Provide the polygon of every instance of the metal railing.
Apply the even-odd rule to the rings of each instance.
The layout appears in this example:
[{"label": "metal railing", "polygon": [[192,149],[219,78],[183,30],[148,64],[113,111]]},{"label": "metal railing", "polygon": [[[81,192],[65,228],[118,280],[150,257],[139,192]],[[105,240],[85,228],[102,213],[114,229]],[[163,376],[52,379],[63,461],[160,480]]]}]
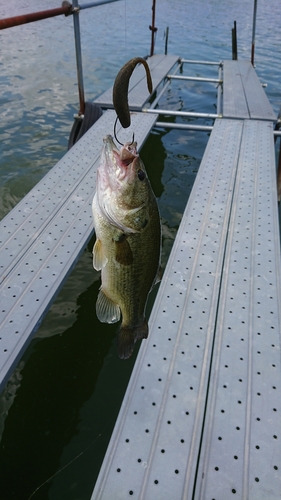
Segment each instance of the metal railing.
[{"label": "metal railing", "polygon": [[61,7],[22,15],[3,19],[0,19],[0,30],[2,30],[13,27],[61,15],[70,16],[68,15],[73,15],[74,32],[75,39],[76,59],[78,86],[79,100],[79,111],[78,116],[83,116],[85,109],[85,97],[83,79],[83,77],[81,43],[80,31],[79,14],[80,10],[82,10],[118,1],[120,0],[97,0],[81,5],[78,4],[78,0],[73,0],[72,4],[64,0]]}]

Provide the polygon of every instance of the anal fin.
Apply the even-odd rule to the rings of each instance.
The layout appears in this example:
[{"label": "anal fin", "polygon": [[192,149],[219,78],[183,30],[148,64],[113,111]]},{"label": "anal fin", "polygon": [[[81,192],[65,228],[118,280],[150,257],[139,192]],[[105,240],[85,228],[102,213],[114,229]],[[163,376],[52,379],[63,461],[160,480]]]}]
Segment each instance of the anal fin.
[{"label": "anal fin", "polygon": [[110,299],[106,295],[101,288],[99,292],[96,304],[96,313],[99,320],[104,323],[114,323],[120,320],[121,315],[119,306]]}]

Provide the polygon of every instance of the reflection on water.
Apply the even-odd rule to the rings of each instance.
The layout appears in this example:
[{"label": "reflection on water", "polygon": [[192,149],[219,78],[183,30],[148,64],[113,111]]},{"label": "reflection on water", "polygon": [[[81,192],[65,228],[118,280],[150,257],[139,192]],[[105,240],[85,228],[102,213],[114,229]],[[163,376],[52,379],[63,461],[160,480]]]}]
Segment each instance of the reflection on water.
[{"label": "reflection on water", "polygon": [[[49,312],[0,398],[0,482],[1,500],[27,500],[36,489],[33,499],[88,500],[90,496],[138,351],[125,363],[116,355],[116,325],[101,324],[95,316],[95,303],[100,283],[98,274],[92,269],[91,241]],[[0,219],[4,216],[65,153],[74,115],[78,108],[78,100],[72,20],[63,16],[0,32],[0,142]],[[239,58],[250,58],[253,0],[224,1],[206,0],[162,0],[156,6],[156,23],[157,27],[156,52],[164,51],[164,30],[169,26],[169,52],[193,59],[220,60],[231,57],[231,29],[237,20]],[[111,85],[119,68],[131,57],[148,54],[150,46],[151,0],[126,0],[80,13],[86,100],[91,100]],[[154,191],[158,199],[162,219],[164,268],[208,139],[208,134],[161,129],[151,134],[141,152]],[[268,84],[266,91],[275,110],[279,110],[281,65],[280,36],[281,14],[279,0],[259,0],[256,39],[256,70],[262,81]],[[174,81],[159,105],[163,108],[208,112],[216,111],[216,90],[213,85]],[[24,1],[11,0],[2,4],[1,17],[58,7],[58,0]],[[216,68],[197,66],[184,68],[184,73],[216,77]],[[157,291],[156,286],[148,300],[148,314],[152,307]]]}]

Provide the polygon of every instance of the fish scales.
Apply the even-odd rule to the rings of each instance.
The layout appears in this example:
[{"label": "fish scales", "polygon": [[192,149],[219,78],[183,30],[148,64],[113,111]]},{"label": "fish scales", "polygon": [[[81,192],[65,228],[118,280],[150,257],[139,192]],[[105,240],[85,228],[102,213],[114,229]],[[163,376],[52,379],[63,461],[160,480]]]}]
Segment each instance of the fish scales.
[{"label": "fish scales", "polygon": [[93,251],[93,261],[95,269],[101,269],[101,277],[102,283],[96,306],[97,315],[100,321],[111,323],[118,321],[122,314],[122,322],[118,337],[118,353],[121,358],[128,358],[132,352],[136,341],[148,336],[148,326],[144,314],[148,294],[156,280],[159,268],[161,239],[160,217],[157,202],[152,190],[143,164],[136,151],[136,144],[127,144],[119,151],[116,147],[111,136],[107,136],[104,140],[104,147],[98,172],[97,188],[93,203],[93,216],[96,234],[96,241]]}]

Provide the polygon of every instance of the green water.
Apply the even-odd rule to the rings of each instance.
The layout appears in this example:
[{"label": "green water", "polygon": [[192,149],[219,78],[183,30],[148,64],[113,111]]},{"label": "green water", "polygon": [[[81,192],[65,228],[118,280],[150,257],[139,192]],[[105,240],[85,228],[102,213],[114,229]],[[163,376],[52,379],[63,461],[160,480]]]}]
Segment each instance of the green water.
[{"label": "green water", "polygon": [[[78,263],[50,310],[2,394],[0,400],[0,500],[28,500],[31,496],[35,500],[89,500],[137,354],[137,349],[128,361],[119,360],[116,353],[116,325],[102,325],[95,316],[95,303],[99,286],[99,274],[92,269],[92,240],[87,247]],[[0,32],[0,214],[1,218],[40,180],[66,151],[68,138],[78,103],[72,19],[60,17]],[[165,27],[170,27],[169,52],[193,59],[218,60],[231,57],[231,31],[233,20],[237,20],[239,57],[249,59],[251,44],[252,1],[158,0],[156,14],[157,35],[155,52],[163,52]],[[81,12],[82,50],[86,99],[91,100],[111,85],[120,66],[131,57],[148,54],[150,48],[151,0],[123,0],[117,3]],[[161,213],[163,233],[163,268],[166,263],[208,139],[208,133],[162,129],[153,131],[141,152]],[[266,91],[275,111],[279,111],[281,64],[280,34],[281,16],[279,1],[260,0],[258,6],[256,46],[256,69],[261,81],[268,84]],[[161,108],[208,112],[216,112],[216,87],[211,84],[186,83],[175,81],[160,103]],[[55,0],[17,2],[13,0],[2,5],[2,17],[59,6]],[[209,67],[197,66],[183,70],[188,74],[216,77],[216,69]],[[149,315],[157,292],[157,286],[150,295],[147,310]]]}]

